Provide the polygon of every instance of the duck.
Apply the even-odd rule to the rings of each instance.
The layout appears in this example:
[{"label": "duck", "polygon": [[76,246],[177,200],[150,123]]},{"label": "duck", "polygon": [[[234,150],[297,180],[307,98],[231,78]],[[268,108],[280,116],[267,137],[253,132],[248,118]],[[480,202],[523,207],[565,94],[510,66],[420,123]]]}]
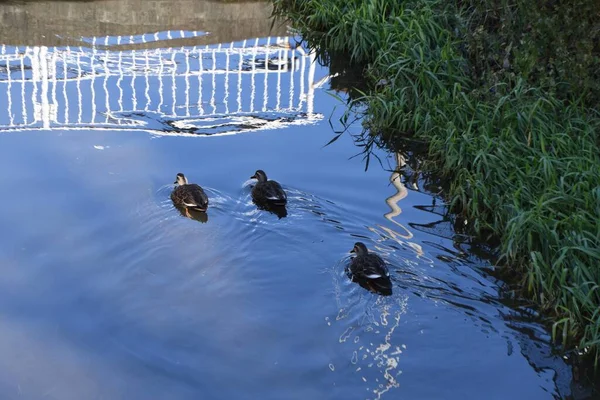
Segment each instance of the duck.
[{"label": "duck", "polygon": [[353,248],[350,252],[356,254],[349,266],[349,276],[353,282],[355,281],[368,290],[384,295],[391,295],[392,291],[392,285],[389,272],[385,262],[381,257],[376,254],[370,252],[364,243],[360,242],[356,242]]},{"label": "duck", "polygon": [[206,212],[209,202],[208,196],[200,186],[196,184],[190,184],[183,173],[177,173],[174,184],[177,185],[171,194],[171,198],[175,206],[185,210],[185,215],[192,219],[188,209],[202,212]]},{"label": "duck", "polygon": [[286,193],[278,182],[273,180],[268,180],[266,173],[262,170],[257,170],[254,175],[249,178],[254,179],[258,181],[252,189],[252,197],[255,203],[260,204],[266,204],[278,206],[285,206],[287,202],[287,195]]}]

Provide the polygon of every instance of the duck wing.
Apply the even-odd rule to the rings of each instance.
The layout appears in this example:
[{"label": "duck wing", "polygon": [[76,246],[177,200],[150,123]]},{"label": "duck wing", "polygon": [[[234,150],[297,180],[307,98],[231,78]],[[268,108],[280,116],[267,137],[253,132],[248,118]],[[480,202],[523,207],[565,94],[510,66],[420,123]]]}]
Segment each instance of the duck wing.
[{"label": "duck wing", "polygon": [[280,184],[277,182],[272,180],[267,182],[267,183],[269,187],[269,194],[268,199],[274,201],[286,202],[287,200],[287,195]]},{"label": "duck wing", "polygon": [[353,260],[353,273],[361,277],[369,279],[374,279],[385,278],[389,277],[389,272],[385,263],[382,258],[375,254],[369,254],[357,257]]},{"label": "duck wing", "polygon": [[255,198],[260,201],[265,201],[270,202],[277,205],[282,205],[286,204],[287,200],[287,196],[285,192],[279,183],[275,181],[270,180],[270,181],[259,183],[254,187],[252,193]]},{"label": "duck wing", "polygon": [[195,184],[189,184],[185,185],[182,185],[178,187],[172,192],[171,197],[174,202],[182,206],[187,207],[194,208],[200,210],[206,210],[208,206],[208,197],[204,191],[199,185]]},{"label": "duck wing", "polygon": [[189,193],[188,191],[190,203],[195,205],[196,208],[201,209],[207,209],[209,201],[208,197],[204,191],[199,185],[195,184],[185,185],[189,187]]}]

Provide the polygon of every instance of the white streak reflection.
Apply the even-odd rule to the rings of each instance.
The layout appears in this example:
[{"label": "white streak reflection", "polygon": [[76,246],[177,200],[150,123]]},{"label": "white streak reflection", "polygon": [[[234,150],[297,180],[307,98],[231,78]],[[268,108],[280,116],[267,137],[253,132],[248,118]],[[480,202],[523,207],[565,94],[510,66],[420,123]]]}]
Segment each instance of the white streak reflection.
[{"label": "white streak reflection", "polygon": [[[314,54],[289,46],[289,38],[277,38],[275,46],[273,38],[258,39],[203,47],[151,48],[125,50],[119,47],[128,43],[145,43],[156,39],[156,34],[127,37],[96,37],[83,39],[92,47],[33,47],[5,46],[0,58],[0,65],[6,66],[7,73],[0,77],[0,97],[7,96],[0,103],[8,107],[0,116],[0,132],[18,132],[26,129],[57,130],[100,129],[125,130],[138,129],[159,135],[205,136],[226,135],[300,124],[312,124],[324,116],[313,113],[315,70],[313,63]],[[176,39],[198,34],[182,31],[166,32],[166,36]],[[237,94],[231,93],[230,80],[237,77]],[[68,113],[74,106],[78,109],[77,116]],[[205,68],[202,62],[209,59],[211,67]],[[292,73],[299,65],[301,74]],[[57,118],[57,110],[61,110],[61,118]],[[218,119],[220,124],[211,124]],[[57,96],[59,88],[63,93]]]},{"label": "white streak reflection", "polygon": [[349,356],[343,363],[357,379],[366,384],[360,384],[369,392],[365,396],[365,400],[381,399],[384,394],[399,386],[398,378],[402,372],[400,368],[401,356],[406,346],[401,343],[399,327],[402,315],[407,313],[408,297],[404,295],[395,295],[388,297],[377,296],[362,291],[363,289],[348,281],[345,273],[340,273],[341,268],[339,264],[332,271],[334,278],[334,289],[337,306],[337,316],[324,319],[329,327],[340,329],[339,342]]},{"label": "white streak reflection", "polygon": [[[0,113],[0,132],[18,132],[26,129],[61,130],[90,129],[124,131],[135,129],[158,135],[204,136],[222,136],[295,125],[312,124],[324,117],[313,112],[314,93],[323,77],[315,78],[314,54],[305,52],[301,47],[292,48],[287,37],[263,38],[204,47],[148,48],[125,50],[119,47],[128,43],[146,44],[157,40],[157,35],[142,35],[135,37],[95,37],[84,40],[92,47],[33,47],[5,46],[5,53],[0,56],[0,65],[5,65],[8,73],[0,78],[0,96],[6,96],[6,113]],[[166,32],[167,37],[179,38],[189,32]],[[10,74],[13,58],[18,64],[13,69],[20,69],[20,74]],[[20,107],[13,107],[16,93],[20,94]],[[237,79],[237,88],[230,87],[230,78]],[[57,96],[58,85],[62,85],[62,96]],[[68,112],[77,106],[77,116]],[[64,110],[59,120],[56,112]],[[203,65],[207,59],[211,67]],[[32,114],[34,121],[27,119]]]}]

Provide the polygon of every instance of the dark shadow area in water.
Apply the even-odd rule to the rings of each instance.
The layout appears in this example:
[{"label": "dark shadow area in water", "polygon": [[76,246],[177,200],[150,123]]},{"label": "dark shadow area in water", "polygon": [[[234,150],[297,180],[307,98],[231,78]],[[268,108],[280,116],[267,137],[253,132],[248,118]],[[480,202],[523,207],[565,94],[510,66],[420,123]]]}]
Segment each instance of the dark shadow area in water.
[{"label": "dark shadow area in water", "polygon": [[315,49],[317,61],[323,65],[327,65],[330,71],[331,78],[329,84],[331,89],[339,93],[346,93],[348,102],[359,97],[368,90],[367,81],[364,76],[367,66],[359,64],[350,64],[348,54],[336,54]]},{"label": "dark shadow area in water", "polygon": [[199,222],[204,223],[208,222],[208,211],[200,211],[193,209],[187,209],[183,207],[180,207],[174,206],[180,213],[183,217],[195,220]]},{"label": "dark shadow area in water", "polygon": [[275,215],[280,219],[285,218],[288,214],[286,205],[278,205],[272,204],[268,202],[262,202],[254,200],[253,199],[253,203],[257,206],[257,208],[261,210],[266,211]]}]

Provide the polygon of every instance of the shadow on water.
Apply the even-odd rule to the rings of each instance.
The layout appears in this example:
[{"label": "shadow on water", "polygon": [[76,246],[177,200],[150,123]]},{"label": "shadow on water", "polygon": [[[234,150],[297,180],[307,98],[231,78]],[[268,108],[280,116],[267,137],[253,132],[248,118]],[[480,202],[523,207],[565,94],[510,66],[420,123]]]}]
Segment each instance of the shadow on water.
[{"label": "shadow on water", "polygon": [[175,207],[180,213],[183,217],[192,219],[202,223],[204,223],[208,222],[208,212],[200,211],[193,209],[187,209],[183,207],[179,207],[175,206]]},{"label": "shadow on water", "polygon": [[349,101],[353,99],[360,98],[363,94],[367,92],[368,88],[364,75],[367,65],[357,65],[349,64],[347,55],[343,54],[333,54],[326,52],[316,51],[317,60],[322,64],[328,66],[331,75],[330,88],[339,93],[345,93]]},{"label": "shadow on water", "polygon": [[[557,398],[577,394],[570,371],[562,359],[554,354],[544,327],[498,295],[503,283],[490,275],[485,245],[475,244],[447,211],[440,189],[444,183],[421,173],[422,144],[406,141],[405,147],[369,148],[381,161],[367,170],[360,158],[348,159],[360,150],[347,134],[324,148],[332,133],[330,124],[344,111],[331,92],[346,100],[363,79],[340,58],[329,58],[330,69],[318,63],[316,54],[282,30],[270,32],[269,3],[250,2],[176,1],[109,0],[90,2],[29,1],[0,5],[0,172],[0,187],[19,189],[17,202],[13,195],[0,197],[2,292],[0,339],[0,398],[164,398],[261,399],[486,398]],[[347,251],[358,238],[390,264],[390,282],[381,290],[353,281],[346,275]],[[259,165],[275,173],[289,197],[285,209],[262,211],[252,200],[246,176]],[[210,199],[209,211],[185,219],[169,200],[175,172],[184,171],[204,188]],[[349,133],[360,133],[360,121],[353,116]]]},{"label": "shadow on water", "polygon": [[262,202],[253,200],[254,204],[256,204],[257,208],[261,210],[269,212],[275,215],[280,219],[284,218],[288,215],[286,206],[284,205],[277,205],[271,204],[267,202]]}]

